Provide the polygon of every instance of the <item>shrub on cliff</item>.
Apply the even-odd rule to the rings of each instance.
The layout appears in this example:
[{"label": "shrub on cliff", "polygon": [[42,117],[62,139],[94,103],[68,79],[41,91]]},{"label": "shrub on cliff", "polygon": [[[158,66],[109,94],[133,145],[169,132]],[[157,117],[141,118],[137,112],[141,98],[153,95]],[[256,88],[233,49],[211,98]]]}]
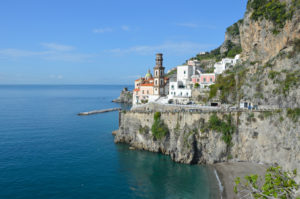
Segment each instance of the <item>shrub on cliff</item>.
[{"label": "shrub on cliff", "polygon": [[297,169],[292,172],[286,172],[282,171],[281,167],[271,167],[267,169],[264,179],[258,175],[254,175],[244,176],[245,180],[243,183],[240,177],[235,179],[235,183],[234,192],[238,194],[239,198],[249,198],[270,199],[276,199],[274,198],[286,199],[295,198],[295,192],[299,189],[299,185],[294,180],[297,175]]},{"label": "shrub on cliff", "polygon": [[299,120],[300,116],[300,108],[297,108],[293,109],[289,108],[287,111],[287,116],[295,122],[297,122]]},{"label": "shrub on cliff", "polygon": [[224,120],[222,120],[214,113],[215,114],[211,115],[208,123],[208,129],[216,131],[222,133],[222,137],[223,141],[227,144],[227,148],[228,146],[229,148],[232,143],[232,134],[233,134],[235,130],[235,125],[234,127],[232,116],[230,115],[224,115]]},{"label": "shrub on cliff", "polygon": [[155,138],[155,139],[159,140],[166,136],[169,132],[169,130],[167,126],[163,121],[162,119],[161,121],[161,114],[160,112],[156,112],[154,115],[154,122],[151,129],[152,133]]},{"label": "shrub on cliff", "polygon": [[291,19],[299,2],[298,0],[293,0],[292,2],[292,6],[288,7],[285,2],[281,2],[280,0],[252,0],[248,1],[248,9],[252,8],[253,13],[252,11],[251,19],[257,21],[261,19],[265,19],[271,21],[274,25],[273,33],[276,34],[280,32],[280,31],[284,26],[286,22],[286,21]]}]

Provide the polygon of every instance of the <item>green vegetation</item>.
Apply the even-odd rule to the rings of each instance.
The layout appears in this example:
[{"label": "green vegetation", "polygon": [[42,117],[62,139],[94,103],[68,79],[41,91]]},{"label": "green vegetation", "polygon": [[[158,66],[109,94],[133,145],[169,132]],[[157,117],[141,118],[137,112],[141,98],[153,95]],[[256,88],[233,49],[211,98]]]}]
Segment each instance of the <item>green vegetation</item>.
[{"label": "green vegetation", "polygon": [[166,136],[169,132],[169,130],[166,124],[165,125],[162,119],[161,121],[161,114],[160,112],[156,112],[154,115],[154,122],[151,129],[153,135],[155,139],[159,140]]},{"label": "green vegetation", "polygon": [[270,71],[269,76],[270,79],[273,79],[277,80],[272,82],[275,83],[279,84],[277,88],[272,92],[275,94],[284,94],[284,96],[286,96],[288,95],[290,90],[294,87],[298,87],[300,84],[300,72],[299,70],[297,71],[290,72],[282,70],[281,72],[282,76],[280,79],[274,79],[279,76],[279,73],[274,71]]},{"label": "green vegetation", "polygon": [[297,175],[297,169],[292,172],[286,172],[281,169],[283,168],[276,166],[278,167],[271,167],[267,169],[264,179],[257,175],[253,175],[245,176],[243,183],[240,177],[237,177],[235,180],[234,192],[240,197],[248,195],[253,197],[257,199],[278,198],[282,199],[295,198],[295,193],[299,188],[299,186],[294,179]]},{"label": "green vegetation", "polygon": [[145,127],[140,126],[139,131],[140,134],[147,134],[149,131],[150,130],[148,126],[143,126]]},{"label": "green vegetation", "polygon": [[[219,75],[215,83],[215,84],[210,86],[209,99],[211,99],[217,96],[217,92],[220,91],[220,99],[222,103],[229,103],[235,100],[236,98],[237,93],[235,92],[239,91],[245,80],[245,77],[247,70],[246,68],[237,69],[239,68],[239,66],[235,66],[237,67],[230,71],[228,71],[224,74]],[[235,76],[236,76],[237,76],[239,80],[237,84],[236,82]],[[229,96],[232,96],[232,100],[228,100]]]},{"label": "green vegetation", "polygon": [[242,50],[241,46],[238,46],[236,45],[232,47],[232,48],[227,51],[227,56],[225,57],[234,58],[236,55],[241,54]]},{"label": "green vegetation", "polygon": [[288,54],[288,58],[290,58],[294,57],[300,53],[300,39],[295,39],[292,43],[293,47],[293,51],[289,52]]},{"label": "green vegetation", "polygon": [[294,45],[294,50],[297,54],[298,53],[300,52],[300,39],[295,39],[294,43],[293,41]]},{"label": "green vegetation", "polygon": [[234,36],[236,36],[240,34],[239,27],[238,23],[240,23],[238,22],[236,23],[235,23],[231,26],[226,29],[226,32],[231,35]]},{"label": "green vegetation", "polygon": [[166,74],[166,77],[169,77],[177,73],[177,68],[170,71],[170,72]]},{"label": "green vegetation", "polygon": [[234,58],[236,55],[241,53],[242,51],[241,45],[239,45],[232,43],[229,39],[227,42],[226,40],[225,47],[227,48],[227,52],[222,56],[222,58],[227,57]]},{"label": "green vegetation", "polygon": [[229,115],[224,115],[224,118],[222,118],[226,121],[221,120],[216,114],[212,114],[214,115],[211,115],[209,120],[208,123],[208,129],[211,130],[213,130],[222,133],[222,137],[223,141],[227,144],[227,147],[230,147],[232,144],[232,135],[235,131],[235,126],[234,126],[232,117],[229,113]]},{"label": "green vegetation", "polygon": [[200,84],[199,86],[199,83],[195,83],[194,88],[199,88]]},{"label": "green vegetation", "polygon": [[300,71],[296,71],[298,72],[291,72],[286,74],[286,78],[282,81],[280,81],[280,85],[279,87],[282,93],[283,93],[286,97],[292,87],[298,86],[300,83]]},{"label": "green vegetation", "polygon": [[[195,57],[191,58],[193,59],[195,58],[199,61],[205,60],[214,59],[216,62],[221,61],[222,58],[228,57],[232,58],[236,56],[236,55],[241,53],[242,51],[241,45],[239,45],[232,43],[229,39],[227,42],[226,40],[225,47],[227,48],[227,52],[226,52],[223,54],[221,54],[220,49],[220,47],[215,49],[211,51],[206,53],[207,54],[199,54]],[[237,30],[233,30],[229,29],[232,31],[236,31]],[[236,34],[235,32],[234,34]]]},{"label": "green vegetation", "polygon": [[299,6],[299,0],[293,0],[292,6],[289,9],[285,2],[281,2],[280,0],[249,0],[248,3],[247,8],[253,10],[251,17],[251,19],[257,21],[261,19],[265,19],[271,21],[274,25],[273,34],[278,34],[284,26],[286,23],[286,21],[291,19],[294,13],[297,6]]},{"label": "green vegetation", "polygon": [[197,129],[194,129],[186,132],[185,130],[184,135],[184,146],[188,146],[186,147],[191,148],[192,147],[190,143],[189,144],[188,139],[191,135],[195,135],[193,134],[197,133]]},{"label": "green vegetation", "polygon": [[274,65],[269,62],[268,62],[262,67],[267,68],[272,68],[273,66]]},{"label": "green vegetation", "polygon": [[204,54],[199,54],[195,57],[198,61],[211,59],[215,59],[216,61],[220,61],[222,57],[221,58],[220,47],[217,48],[209,52],[207,52]]},{"label": "green vegetation", "polygon": [[148,103],[148,100],[141,100],[141,103],[145,104]]},{"label": "green vegetation", "polygon": [[297,108],[293,109],[289,108],[287,111],[287,116],[295,122],[297,122],[299,120],[300,116],[300,108]]},{"label": "green vegetation", "polygon": [[236,74],[232,73],[228,75],[222,75],[224,74],[219,75],[217,79],[215,84],[210,86],[209,100],[210,99],[211,99],[217,95],[217,91],[220,90],[220,99],[222,103],[227,103],[228,101],[228,99],[227,99],[230,94],[235,93],[235,85],[236,87],[235,75]]},{"label": "green vegetation", "polygon": [[274,71],[270,71],[268,75],[269,78],[273,80],[275,78],[279,75],[280,75],[280,72]]}]

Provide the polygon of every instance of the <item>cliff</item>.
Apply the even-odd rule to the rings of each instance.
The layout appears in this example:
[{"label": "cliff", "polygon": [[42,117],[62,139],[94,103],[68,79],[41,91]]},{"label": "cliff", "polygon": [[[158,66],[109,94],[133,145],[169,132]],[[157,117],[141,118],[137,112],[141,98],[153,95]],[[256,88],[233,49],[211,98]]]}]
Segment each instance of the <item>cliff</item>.
[{"label": "cliff", "polygon": [[300,61],[300,0],[276,0],[266,5],[267,1],[250,0],[248,3],[247,9],[243,21],[239,27],[242,50],[242,63],[237,70],[242,70],[246,71],[240,86],[239,94],[241,99],[249,100],[257,104],[268,105],[275,105],[279,107],[290,108],[300,107]]},{"label": "cliff", "polygon": [[[169,110],[161,113],[161,119],[168,129],[168,133],[161,137],[157,138],[151,130],[154,123],[154,111],[136,111],[120,112],[120,127],[115,137],[115,143],[122,142],[127,143],[136,148],[156,152],[160,152],[170,156],[174,161],[189,164],[210,164],[229,161],[237,162],[242,161],[270,164],[278,164],[289,170],[297,168],[300,171],[300,127],[298,123],[286,116],[287,113],[283,111],[265,112],[214,112],[208,111],[200,113],[196,112],[184,111],[178,112]],[[235,128],[230,146],[225,143],[221,133],[214,130],[209,130],[204,127],[214,113],[220,118],[225,118],[227,114],[232,116]]]}]

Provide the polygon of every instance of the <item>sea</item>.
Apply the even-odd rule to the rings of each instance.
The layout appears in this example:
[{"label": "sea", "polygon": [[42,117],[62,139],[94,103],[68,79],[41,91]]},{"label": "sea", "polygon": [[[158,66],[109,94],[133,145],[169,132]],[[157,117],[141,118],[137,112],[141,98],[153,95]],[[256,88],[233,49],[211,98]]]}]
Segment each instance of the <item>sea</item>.
[{"label": "sea", "polygon": [[115,144],[112,131],[118,129],[118,112],[112,112],[87,116],[77,116],[79,112],[118,107],[130,110],[130,106],[110,102],[118,97],[124,86],[120,85],[1,85],[0,90],[0,199],[125,199],[130,198],[137,199],[141,198],[168,199],[196,199],[220,198],[219,186],[213,168],[208,166],[179,164],[172,161],[169,156],[145,151],[129,150],[129,146],[125,144]]}]

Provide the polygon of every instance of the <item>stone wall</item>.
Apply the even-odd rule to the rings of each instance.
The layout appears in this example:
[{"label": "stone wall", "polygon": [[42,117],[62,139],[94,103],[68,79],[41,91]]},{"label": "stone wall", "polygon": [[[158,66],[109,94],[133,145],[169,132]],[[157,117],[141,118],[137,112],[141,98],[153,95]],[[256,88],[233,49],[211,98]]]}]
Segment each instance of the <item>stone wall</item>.
[{"label": "stone wall", "polygon": [[[129,112],[121,112],[120,127],[115,137],[115,143],[122,142],[127,143],[136,148],[170,155],[173,160],[177,162],[191,164],[211,164],[219,162],[234,161],[232,162],[243,161],[270,164],[276,163],[289,170],[297,168],[300,171],[300,129],[299,124],[292,122],[286,117],[284,112],[268,112],[268,114],[261,112],[234,112],[230,113],[233,117],[237,126],[237,130],[233,137],[233,144],[228,151],[225,143],[221,138],[221,133],[212,131],[206,132],[201,132],[202,127],[210,118],[212,112],[197,113],[189,112],[165,112],[161,113],[161,118],[168,127],[170,133],[161,140],[156,140],[152,134],[151,127],[154,121],[154,112]],[[218,112],[217,114],[221,119],[225,113]]]}]

